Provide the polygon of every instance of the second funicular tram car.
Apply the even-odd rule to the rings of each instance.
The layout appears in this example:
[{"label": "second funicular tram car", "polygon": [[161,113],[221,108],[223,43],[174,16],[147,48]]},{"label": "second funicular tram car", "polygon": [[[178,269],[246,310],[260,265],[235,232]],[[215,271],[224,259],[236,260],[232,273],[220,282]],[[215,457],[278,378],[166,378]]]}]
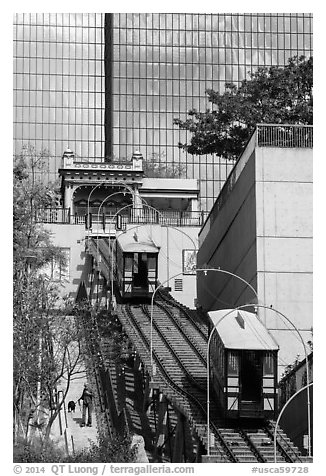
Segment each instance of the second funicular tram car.
[{"label": "second funicular tram car", "polygon": [[212,336],[210,347],[210,375],[213,387],[219,403],[223,410],[226,418],[236,419],[241,418],[274,418],[277,407],[277,355],[279,348],[276,342],[263,324],[254,313],[241,310],[234,310],[226,317],[220,321],[223,316],[232,310],[229,309],[208,312],[210,319],[209,332],[219,322]]},{"label": "second funicular tram car", "polygon": [[135,231],[131,231],[126,233],[122,233],[117,237],[116,244],[116,273],[118,289],[120,294],[123,299],[129,299],[137,297],[150,298],[157,285],[157,280],[158,258],[159,249],[145,232],[139,228]]}]

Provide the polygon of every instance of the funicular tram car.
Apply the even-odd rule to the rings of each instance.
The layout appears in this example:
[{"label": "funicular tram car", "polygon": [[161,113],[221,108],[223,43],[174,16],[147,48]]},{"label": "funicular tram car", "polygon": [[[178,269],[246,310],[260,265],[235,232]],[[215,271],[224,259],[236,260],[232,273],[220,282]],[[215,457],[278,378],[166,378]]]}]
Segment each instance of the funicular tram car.
[{"label": "funicular tram car", "polygon": [[137,297],[150,298],[157,285],[158,255],[159,249],[145,233],[141,233],[139,228],[137,232],[123,233],[118,236],[116,242],[116,274],[119,293],[123,299],[129,299]]},{"label": "funicular tram car", "polygon": [[[210,376],[214,392],[223,411],[225,418],[235,419],[244,418],[275,418],[275,413],[277,409],[277,355],[279,348],[274,339],[263,324],[254,313],[242,310],[234,310],[218,324],[212,336],[210,346]],[[209,312],[210,319],[209,332],[230,309]]]}]

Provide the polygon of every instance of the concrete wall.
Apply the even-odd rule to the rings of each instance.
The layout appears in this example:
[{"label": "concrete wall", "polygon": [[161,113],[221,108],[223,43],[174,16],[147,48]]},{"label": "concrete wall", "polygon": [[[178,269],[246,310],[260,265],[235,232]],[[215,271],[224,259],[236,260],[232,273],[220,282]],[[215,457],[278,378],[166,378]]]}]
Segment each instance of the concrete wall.
[{"label": "concrete wall", "polygon": [[[304,342],[311,340],[312,312],[312,149],[255,148],[251,153],[245,152],[247,158],[232,184],[232,171],[230,177],[230,184],[225,186],[217,200],[223,205],[215,207],[215,213],[211,213],[210,222],[199,236],[200,248],[198,255],[198,266],[202,266],[206,263],[211,267],[220,267],[241,276],[257,289],[260,303],[269,306],[285,314],[299,329]],[[206,309],[221,309],[246,303],[252,300],[252,292],[244,287],[236,278],[226,277],[219,273],[209,272],[206,278],[200,275],[198,281],[198,301]],[[259,309],[259,314],[280,345],[279,361],[282,366],[293,362],[297,354],[304,358],[304,350],[299,337],[288,322],[271,310]]]},{"label": "concrete wall", "polygon": [[[283,414],[280,421],[280,425],[289,437],[300,450],[304,454],[308,454],[304,445],[304,436],[308,434],[308,430],[307,403],[308,405],[307,391],[303,389],[289,404]],[[279,393],[280,407],[281,409],[293,394],[294,395],[300,389],[307,384],[307,376],[305,359],[303,360],[281,380]],[[313,446],[313,387],[310,387],[309,391],[311,418],[310,416],[312,444]],[[313,354],[309,354],[309,381],[313,382]]]},{"label": "concrete wall", "polygon": [[85,225],[53,224],[50,225],[44,225],[45,229],[48,229],[51,233],[51,238],[54,245],[70,250],[69,271],[69,278],[60,284],[60,292],[61,296],[69,295],[70,297],[75,298],[81,280],[85,280],[86,285],[88,268],[86,265],[85,240]]},{"label": "concrete wall", "polygon": [[[312,177],[312,149],[257,148],[256,152],[257,248],[258,291],[260,300],[285,314],[298,328],[305,343],[311,339],[312,315],[312,243],[312,198],[313,194]],[[286,321],[275,313],[267,310],[261,310],[260,315],[264,320],[281,347],[280,358],[287,364],[292,362],[297,354],[304,358],[303,347],[297,334],[292,331],[293,327]]]},{"label": "concrete wall", "polygon": [[[206,263],[211,267],[220,268],[239,275],[256,287],[256,271],[257,267],[256,256],[256,228],[255,205],[255,156],[253,152],[247,159],[242,171],[231,188],[227,186],[221,193],[227,194],[220,209],[216,215],[215,219],[211,220],[210,229],[199,249],[197,262],[199,267],[204,267]],[[208,272],[206,278],[203,273],[198,273],[198,303],[205,309],[212,310],[221,309],[251,302],[254,298],[253,292],[239,280],[231,276],[217,272]]]},{"label": "concrete wall", "polygon": [[[186,249],[191,250],[198,249],[198,227],[187,227],[173,228],[169,227],[162,231],[165,237],[160,255],[159,266],[159,279],[162,283],[164,280],[169,279],[168,284],[172,289],[171,293],[176,300],[191,308],[195,308],[195,301],[197,297],[196,284],[196,275],[184,274],[176,275],[183,272],[183,261],[182,252]],[[175,279],[182,280],[182,291],[175,290]]]}]

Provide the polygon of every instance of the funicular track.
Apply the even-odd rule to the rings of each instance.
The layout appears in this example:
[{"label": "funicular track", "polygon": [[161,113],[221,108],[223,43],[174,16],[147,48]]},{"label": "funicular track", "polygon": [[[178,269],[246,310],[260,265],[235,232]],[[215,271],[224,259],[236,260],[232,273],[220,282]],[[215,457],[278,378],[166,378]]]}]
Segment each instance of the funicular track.
[{"label": "funicular track", "polygon": [[[175,318],[175,312],[171,311],[171,302],[168,307],[161,303],[154,305],[153,324],[153,361],[157,367],[155,382],[163,393],[187,418],[207,449],[206,426],[207,419],[206,404],[206,382],[202,381],[206,373],[206,364],[202,354],[204,349],[198,349],[198,345],[193,345],[194,335],[190,336]],[[221,462],[274,462],[273,439],[273,423],[264,421],[259,426],[242,423],[236,427],[232,424],[228,424],[220,418],[218,409],[211,396],[211,430],[215,437],[215,445],[210,447],[211,455],[219,456]],[[150,312],[147,305],[120,305],[119,315],[143,361],[149,364],[150,360]],[[304,460],[299,451],[286,436],[279,431],[277,441],[277,462],[300,462]],[[198,335],[197,325],[195,330]]]},{"label": "funicular track", "polygon": [[168,295],[163,292],[159,290],[158,295],[160,301],[156,300],[156,304],[165,303],[165,305],[169,306],[171,310],[174,314],[177,319],[178,315],[177,311],[179,311],[181,315],[183,315],[186,317],[188,324],[191,323],[192,327],[196,329],[198,333],[206,343],[208,338],[208,328],[206,324],[202,321],[201,311],[196,311],[197,320],[193,315],[194,311],[191,310],[182,304],[177,301],[170,295]]},{"label": "funicular track", "polygon": [[[165,348],[169,350],[174,359],[174,364],[178,363],[179,369],[174,365],[173,374],[176,382],[180,380],[184,389],[188,389],[200,400],[204,394],[206,398],[205,379],[206,368],[205,361],[201,355],[188,339],[186,335],[179,334],[177,325],[173,330],[173,317],[167,313],[160,312],[160,307],[155,315],[155,320],[153,320],[153,328],[157,334],[153,339],[154,342],[155,337],[159,337],[164,344]],[[141,306],[143,312],[150,321],[150,314],[146,305]],[[166,323],[166,317],[170,317],[170,321]],[[181,369],[184,375],[178,373]]]},{"label": "funicular track", "polygon": [[[184,367],[182,363],[169,344],[165,342],[159,331],[155,328],[156,339],[161,340],[160,345],[156,342],[153,352],[153,358],[158,369],[158,374],[155,378],[155,382],[167,397],[188,419],[205,446],[207,443],[205,435],[206,431],[206,411],[202,401],[199,400],[199,393],[204,394],[190,383],[191,377],[188,371]],[[122,313],[128,320],[128,325],[133,327],[141,341],[146,353],[143,357],[150,359],[149,351],[150,347],[149,330],[149,322],[148,317],[141,307],[127,305],[123,307]],[[211,430],[215,436],[215,444],[210,453],[220,456],[221,462],[238,462],[238,460],[224,440],[217,426],[212,422]],[[190,381],[186,389],[183,381]],[[137,347],[136,341],[134,346]],[[138,312],[134,312],[136,308]]]},{"label": "funicular track", "polygon": [[[154,325],[163,336],[164,330],[168,331],[166,339],[169,339],[168,345],[172,346],[172,340],[180,344],[179,336],[188,344],[189,348],[187,355],[186,364],[189,362],[189,358],[194,361],[197,359],[199,366],[200,375],[202,376],[206,370],[206,357],[207,339],[202,338],[202,342],[200,339],[201,335],[196,330],[188,326],[188,328],[183,327],[169,306],[165,305],[165,303],[157,302],[155,304],[156,309],[155,318],[153,322]],[[149,306],[144,304],[142,308],[150,320],[150,310]],[[180,356],[181,361],[185,357],[184,350],[182,347],[182,352]],[[178,345],[174,347],[174,351],[178,353]],[[175,333],[172,332],[174,327]]]}]

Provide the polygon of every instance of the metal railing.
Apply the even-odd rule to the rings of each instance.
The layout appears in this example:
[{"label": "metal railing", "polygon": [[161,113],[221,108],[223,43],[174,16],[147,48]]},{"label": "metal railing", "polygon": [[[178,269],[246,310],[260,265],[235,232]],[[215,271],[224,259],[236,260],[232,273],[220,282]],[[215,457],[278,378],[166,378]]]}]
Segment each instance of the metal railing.
[{"label": "metal railing", "polygon": [[70,209],[68,208],[46,208],[48,209],[44,209],[37,211],[36,216],[36,222],[39,223],[70,223],[71,219],[70,213]]},{"label": "metal railing", "polygon": [[302,125],[280,124],[257,124],[256,133],[257,131],[257,147],[269,147],[292,148],[313,148],[313,125]]},{"label": "metal railing", "polygon": [[76,215],[71,215],[69,224],[77,224],[75,225],[85,224],[86,219],[86,215],[82,215],[74,214]]},{"label": "metal railing", "polygon": [[[202,226],[205,217],[203,212],[197,211],[186,211],[143,209],[133,209],[119,215],[119,220],[121,225],[121,229],[125,229],[127,224],[159,224],[165,226]],[[43,209],[37,213],[36,221],[40,223],[69,224],[84,225],[86,221],[86,214],[71,214],[70,209],[60,208]],[[107,229],[115,230],[116,226],[116,215],[111,213],[103,213],[99,215],[96,213],[91,213],[91,227],[95,232],[98,227]]]},{"label": "metal railing", "polygon": [[167,210],[139,209],[141,210],[134,209],[129,212],[127,217],[123,217],[123,221],[126,223],[132,223],[136,224],[139,223],[158,224],[168,226],[201,226],[203,222],[203,214],[198,211],[189,211]]}]

